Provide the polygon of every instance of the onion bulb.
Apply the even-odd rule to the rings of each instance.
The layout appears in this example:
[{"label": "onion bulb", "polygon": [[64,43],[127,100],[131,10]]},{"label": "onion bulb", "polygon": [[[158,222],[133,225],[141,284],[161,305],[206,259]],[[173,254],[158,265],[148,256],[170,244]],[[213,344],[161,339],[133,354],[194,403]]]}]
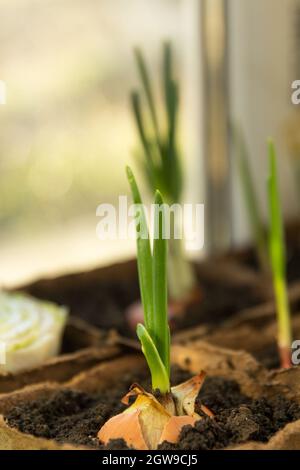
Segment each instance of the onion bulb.
[{"label": "onion bulb", "polygon": [[61,307],[49,302],[37,300],[25,294],[19,293],[14,293],[0,292],[0,343],[2,354],[0,365],[0,373],[10,372],[14,373],[29,369],[39,365],[48,359],[58,354],[60,349],[62,336],[68,313],[66,307]]},{"label": "onion bulb", "polygon": [[[201,372],[200,374],[181,384],[172,388],[170,393],[160,396],[155,396],[151,393],[147,393],[141,386],[134,384],[128,393],[122,400],[123,404],[128,404],[131,397],[136,396],[136,401],[123,412],[111,418],[103,425],[98,434],[99,441],[107,445],[111,439],[123,439],[129,447],[139,450],[157,449],[158,445],[165,441],[177,443],[182,427],[186,425],[194,425],[197,420],[202,419],[195,411],[195,401],[205,378],[205,373]],[[214,415],[204,406],[200,408],[207,415],[211,417]]]}]

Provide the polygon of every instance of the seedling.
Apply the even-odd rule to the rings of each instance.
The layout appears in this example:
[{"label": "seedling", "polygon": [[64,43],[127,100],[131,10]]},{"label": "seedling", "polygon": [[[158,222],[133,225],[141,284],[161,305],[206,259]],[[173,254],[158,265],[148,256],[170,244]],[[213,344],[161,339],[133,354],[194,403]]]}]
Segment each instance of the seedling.
[{"label": "seedling", "polygon": [[[165,117],[158,113],[159,108],[154,99],[152,83],[144,57],[140,49],[135,49],[135,56],[142,87],[142,93],[136,90],[131,93],[131,103],[142,151],[142,156],[139,160],[139,165],[142,169],[145,180],[152,195],[157,187],[168,205],[181,202],[183,186],[183,173],[179,155],[177,140],[177,131],[179,100],[179,85],[173,76],[173,68],[172,49],[170,43],[165,43],[163,50],[163,59],[162,76]],[[185,256],[181,240],[171,235],[169,251],[169,264],[168,281],[172,300],[182,299],[192,291],[196,283],[193,271]]]},{"label": "seedling", "polygon": [[[140,194],[135,179],[131,170],[127,167],[127,175],[137,212],[136,216],[140,219],[137,225],[137,253],[139,277],[141,296],[144,313],[144,325],[140,324],[137,325],[137,335],[141,342],[143,353],[144,353],[151,372],[153,389],[158,389],[163,393],[167,393],[170,388],[169,384],[170,360],[170,333],[167,318],[167,279],[166,275],[167,259],[167,241],[163,236],[164,207],[162,197],[159,191],[156,191],[155,197],[154,222],[155,220],[154,233],[156,236],[153,242],[153,254],[150,245],[149,232]],[[142,234],[144,229],[146,237]]]},{"label": "seedling", "polygon": [[[167,241],[164,236],[164,229],[165,217],[163,199],[159,191],[155,192],[154,225],[154,232],[153,249],[150,243],[148,227],[139,190],[131,170],[127,167],[127,175],[130,185],[136,210],[137,253],[140,289],[144,314],[144,324],[137,324],[137,334],[141,343],[141,347],[151,373],[153,394],[147,392],[140,386],[136,384],[132,386],[128,394],[121,401],[128,405],[131,397],[136,397],[135,402],[122,413],[110,419],[100,430],[98,434],[99,439],[106,444],[109,440],[123,438],[128,445],[140,450],[157,448],[158,444],[166,440],[170,442],[176,442],[183,426],[187,424],[193,425],[200,417],[195,411],[195,401],[205,377],[204,372],[175,387],[170,386],[170,332],[167,317]],[[211,412],[204,405],[201,410],[208,415],[212,416]]]},{"label": "seedling", "polygon": [[269,175],[267,184],[270,222],[269,246],[275,296],[278,327],[278,344],[280,359],[282,367],[287,368],[291,367],[291,343],[292,339],[290,313],[287,291],[286,272],[286,254],[283,225],[277,176],[276,155],[273,142],[269,141],[268,145],[269,159]]},{"label": "seedling", "polygon": [[246,208],[253,239],[256,247],[257,258],[262,272],[269,273],[270,269],[267,235],[264,227],[263,220],[259,206],[255,189],[255,187],[249,163],[249,151],[243,134],[241,129],[237,127],[234,127],[233,132],[233,138],[240,179]]}]

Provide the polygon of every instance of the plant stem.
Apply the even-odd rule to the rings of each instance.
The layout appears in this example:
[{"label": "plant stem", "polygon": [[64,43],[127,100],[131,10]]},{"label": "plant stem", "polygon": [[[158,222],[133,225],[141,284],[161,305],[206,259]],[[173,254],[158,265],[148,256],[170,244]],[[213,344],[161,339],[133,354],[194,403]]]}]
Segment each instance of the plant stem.
[{"label": "plant stem", "polygon": [[286,277],[286,262],[285,245],[283,225],[277,177],[276,158],[275,150],[272,140],[268,142],[269,157],[269,170],[270,172],[268,180],[268,194],[270,221],[270,251],[276,306],[278,326],[278,345],[281,362],[281,367],[287,368],[291,366],[291,346],[292,338],[290,312],[287,290]]},{"label": "plant stem", "polygon": [[136,207],[136,217],[138,216],[139,223],[136,227],[137,237],[137,260],[141,298],[144,311],[144,318],[146,327],[151,335],[152,334],[154,325],[153,288],[152,258],[150,240],[146,217],[139,190],[135,179],[131,169],[127,166],[126,171],[127,177],[131,188],[133,200]]},{"label": "plant stem", "polygon": [[[164,113],[162,114],[154,96],[154,89],[151,76],[148,69],[146,61],[141,50],[137,47],[134,52],[141,85],[141,93],[135,91],[131,93],[131,104],[141,146],[143,153],[143,157],[141,161],[145,179],[152,194],[158,189],[161,193],[164,199],[170,206],[181,201],[183,185],[183,174],[177,142],[179,103],[179,85],[173,74],[173,56],[171,44],[167,41],[163,47],[162,74],[162,91],[164,102]],[[171,298],[175,300],[184,299],[195,285],[196,281],[191,265],[187,260],[180,240],[173,240],[171,235],[168,275]]]},{"label": "plant stem", "polygon": [[291,332],[290,311],[289,304],[285,279],[279,276],[275,276],[274,282],[274,286],[277,309],[278,335],[278,345],[281,367],[286,368],[291,368],[291,352],[292,336]]},{"label": "plant stem", "polygon": [[146,98],[149,108],[151,118],[158,148],[161,148],[161,143],[160,139],[158,122],[156,110],[154,100],[151,82],[150,75],[147,67],[146,62],[140,49],[136,47],[134,51],[138,70],[140,74],[141,81],[143,86]]},{"label": "plant stem", "polygon": [[152,386],[153,390],[159,389],[162,394],[167,394],[170,390],[170,381],[169,374],[165,367],[159,354],[152,338],[145,327],[141,324],[137,324],[137,335],[141,343],[142,347],[142,351],[146,359],[151,374]]},{"label": "plant stem", "polygon": [[153,390],[158,388],[163,394],[168,393],[170,388],[170,335],[167,312],[168,299],[167,294],[167,239],[165,235],[165,206],[160,192],[156,190],[155,199],[155,209],[153,254],[151,248],[148,226],[142,201],[136,181],[131,169],[127,166],[126,170],[135,206],[137,245],[137,259],[141,297],[144,311],[144,325],[137,324],[137,335],[141,343],[144,354],[151,373]]},{"label": "plant stem", "polygon": [[163,201],[160,193],[157,191],[155,195],[155,217],[154,226],[153,259],[153,294],[154,316],[154,340],[159,354],[166,369],[168,374],[170,373],[170,335],[168,323],[168,317],[167,313],[168,309],[167,288],[167,240],[164,236],[165,222],[165,211]]}]

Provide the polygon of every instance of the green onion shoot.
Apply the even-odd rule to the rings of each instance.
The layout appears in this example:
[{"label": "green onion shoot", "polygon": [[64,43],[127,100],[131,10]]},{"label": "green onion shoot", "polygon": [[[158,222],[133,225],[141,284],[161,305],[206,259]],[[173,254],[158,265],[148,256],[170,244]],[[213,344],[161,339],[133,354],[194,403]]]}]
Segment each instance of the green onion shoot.
[{"label": "green onion shoot", "polygon": [[286,255],[284,233],[280,201],[279,188],[277,174],[276,154],[273,142],[269,141],[268,145],[269,161],[269,175],[267,183],[270,224],[269,244],[271,264],[276,305],[278,328],[278,345],[281,364],[282,368],[289,368],[291,365],[291,345],[292,339],[290,311],[287,289],[286,274]]},{"label": "green onion shoot", "polygon": [[153,250],[151,247],[146,217],[143,208],[142,200],[140,194],[135,178],[130,168],[127,168],[127,176],[129,181],[136,210],[137,234],[137,252],[139,279],[142,303],[144,312],[144,325],[140,324],[137,325],[137,334],[142,346],[142,350],[146,358],[151,373],[153,389],[159,389],[161,393],[169,393],[170,385],[170,333],[168,324],[167,309],[167,240],[163,237],[164,221],[164,208],[162,196],[158,190],[155,195],[154,224],[154,231]]},{"label": "green onion shoot", "polygon": [[[141,85],[141,91],[135,90],[131,93],[131,104],[141,149],[138,161],[149,189],[152,195],[158,188],[166,203],[170,205],[180,203],[182,197],[183,183],[183,174],[177,142],[177,133],[179,102],[179,83],[173,76],[173,57],[171,44],[167,42],[163,47],[162,83],[163,93],[163,107],[158,105],[155,100],[152,81],[145,59],[140,49],[136,48],[134,52]],[[196,284],[195,276],[190,264],[186,259],[181,240],[171,237],[169,247],[169,259],[168,282],[172,300],[180,300],[184,298],[192,291]]]},{"label": "green onion shoot", "polygon": [[[196,400],[205,378],[205,372],[201,371],[196,375],[181,384],[171,387],[170,382],[170,333],[167,314],[167,241],[164,232],[164,226],[166,219],[165,206],[161,194],[157,189],[155,193],[153,246],[151,246],[147,221],[139,190],[134,176],[131,169],[127,167],[127,176],[130,185],[135,206],[135,221],[139,280],[144,316],[144,324],[137,324],[137,335],[140,341],[142,350],[150,370],[154,394],[147,391],[136,382],[131,386],[128,393],[122,399],[122,403],[128,406],[124,411],[112,417],[102,426],[97,435],[100,441],[106,445],[113,439],[123,439],[129,447],[140,450],[157,449],[162,442],[167,441],[173,443],[178,441],[182,428],[187,425],[194,426],[197,420],[201,418],[195,409]],[[205,406],[200,405],[201,413],[211,418],[214,414]]]}]

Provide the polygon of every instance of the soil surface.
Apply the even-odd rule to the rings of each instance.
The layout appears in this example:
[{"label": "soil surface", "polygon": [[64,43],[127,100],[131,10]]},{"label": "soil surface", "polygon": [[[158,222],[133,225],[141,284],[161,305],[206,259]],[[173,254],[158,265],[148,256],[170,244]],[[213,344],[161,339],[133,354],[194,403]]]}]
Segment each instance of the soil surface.
[{"label": "soil surface", "polygon": [[220,449],[240,443],[251,441],[267,442],[276,432],[288,423],[296,420],[300,418],[300,408],[298,404],[279,398],[271,402],[263,398],[258,400],[246,402],[236,406],[223,409],[212,419],[205,417],[196,423],[194,427],[189,426],[185,426],[182,430],[179,441],[176,445],[165,442],[161,444],[160,449],[193,450],[205,450]]},{"label": "soil surface", "polygon": [[180,329],[189,328],[194,326],[203,324],[218,325],[230,318],[230,317],[244,309],[252,307],[260,303],[260,299],[256,296],[252,290],[247,287],[235,287],[225,286],[210,282],[202,282],[203,298],[201,303],[189,307],[188,310],[184,316],[175,320],[175,328]]},{"label": "soil surface", "polygon": [[126,307],[139,298],[139,291],[138,284],[136,279],[125,282],[108,282],[98,281],[93,277],[90,283],[86,282],[82,284],[75,278],[73,284],[62,284],[58,289],[54,283],[52,290],[48,285],[45,289],[37,283],[28,289],[30,294],[42,299],[53,301],[59,304],[68,306],[72,315],[76,316],[83,319],[93,325],[102,329],[115,329],[125,335],[130,333],[128,329],[124,313]]},{"label": "soil surface", "polygon": [[[300,419],[300,405],[279,397],[273,402],[264,399],[254,400],[241,393],[239,386],[236,382],[220,377],[208,377],[205,382],[198,396],[196,403],[196,410],[201,414],[200,405],[204,404],[216,414],[214,419],[205,417],[196,423],[195,427],[185,426],[182,430],[179,443],[175,445],[165,442],[161,445],[161,449],[182,449],[186,450],[205,449],[220,449],[233,444],[252,440],[265,442],[277,431],[290,422]],[[85,445],[95,448],[104,448],[98,442],[97,433],[106,420],[123,410],[125,406],[120,403],[120,399],[133,381],[137,381],[144,386],[150,386],[144,376],[134,377],[123,376],[120,386],[95,395],[68,389],[62,389],[54,394],[51,398],[27,402],[11,410],[5,417],[10,426],[15,427],[23,432],[46,438],[51,438],[62,443],[66,442],[79,445]],[[174,385],[190,378],[190,373],[177,368],[172,371]],[[110,441],[106,448],[113,449],[126,449],[126,443],[121,440]]]},{"label": "soil surface", "polygon": [[[292,241],[288,241],[287,246],[287,277],[288,283],[292,283],[300,280],[300,233],[299,235],[299,239],[293,239]],[[242,263],[258,272],[260,271],[260,267],[257,258],[256,253],[253,249],[249,249],[242,257],[241,260]]]}]

